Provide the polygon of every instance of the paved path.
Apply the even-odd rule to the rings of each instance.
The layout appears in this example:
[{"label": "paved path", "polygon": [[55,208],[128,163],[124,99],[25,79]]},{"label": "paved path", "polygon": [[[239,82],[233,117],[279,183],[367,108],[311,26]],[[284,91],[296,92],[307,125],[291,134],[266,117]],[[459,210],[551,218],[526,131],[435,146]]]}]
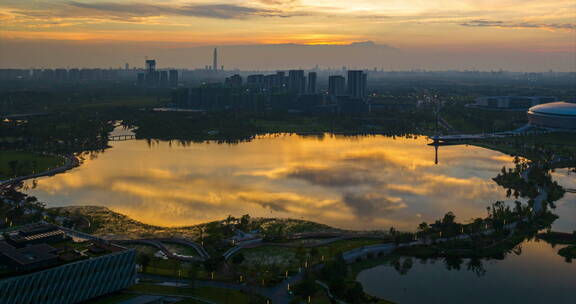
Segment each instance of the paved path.
[{"label": "paved path", "polygon": [[139,278],[172,283],[185,283],[194,286],[200,286],[213,287],[254,293],[267,298],[271,300],[273,304],[289,304],[292,298],[292,296],[288,294],[287,289],[288,284],[292,286],[302,279],[302,273],[292,276],[273,287],[267,287],[249,286],[245,284],[216,281],[198,280],[180,279],[156,275],[143,274],[139,274]]},{"label": "paved path", "polygon": [[[185,239],[175,238],[151,238],[149,239],[118,240],[109,240],[110,242],[120,244],[143,244],[153,246],[157,248],[165,254],[169,258],[184,261],[204,261],[210,257],[203,247],[191,241]],[[166,247],[164,243],[175,243],[191,247],[196,250],[199,256],[188,257],[173,253]]]},{"label": "paved path", "polygon": [[61,156],[65,158],[65,162],[62,166],[38,173],[24,176],[17,177],[6,180],[0,182],[0,189],[16,184],[25,180],[31,179],[44,176],[50,176],[67,171],[79,165],[79,160],[72,154]]},{"label": "paved path", "polygon": [[303,247],[307,248],[323,246],[339,241],[358,238],[365,238],[384,239],[385,237],[381,235],[358,233],[331,232],[327,233],[312,233],[294,234],[287,237],[290,241],[294,240],[314,238],[327,238],[324,240],[313,243],[286,243],[264,242],[264,238],[255,239],[244,242],[230,249],[223,254],[223,256],[226,260],[230,258],[239,251],[243,249],[254,248],[264,246],[271,246],[292,248]]}]

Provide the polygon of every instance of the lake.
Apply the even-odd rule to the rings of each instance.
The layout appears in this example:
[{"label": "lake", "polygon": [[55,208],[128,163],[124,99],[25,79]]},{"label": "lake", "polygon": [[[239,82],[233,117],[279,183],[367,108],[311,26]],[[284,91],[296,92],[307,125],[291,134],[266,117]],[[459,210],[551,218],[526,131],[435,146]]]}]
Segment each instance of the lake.
[{"label": "lake", "polygon": [[252,216],[285,217],[310,220],[345,229],[389,229],[414,230],[421,221],[432,222],[452,210],[460,221],[486,216],[486,207],[497,200],[506,200],[506,191],[492,181],[502,167],[513,165],[511,157],[498,152],[473,146],[445,146],[439,148],[439,162],[435,165],[435,150],[425,137],[407,138],[394,138],[382,136],[351,137],[330,135],[316,136],[271,135],[236,144],[198,143],[183,145],[176,142],[149,142],[142,140],[112,142],[112,147],[92,159],[87,158],[81,166],[63,174],[38,179],[36,187],[28,192],[51,206],[82,205],[95,205],[104,206],[148,224],[171,226],[191,225],[248,213]]},{"label": "lake", "polygon": [[[51,206],[82,205],[104,206],[148,224],[167,226],[191,225],[243,214],[265,217],[286,217],[309,220],[345,229],[395,229],[412,231],[423,221],[432,222],[452,210],[460,221],[486,216],[486,207],[498,200],[513,202],[493,180],[503,166],[513,166],[512,157],[499,152],[473,146],[443,146],[439,148],[436,162],[435,150],[425,137],[346,136],[334,135],[305,136],[277,134],[258,137],[251,141],[234,144],[221,144],[213,142],[194,143],[136,140],[111,142],[111,148],[87,158],[80,167],[59,175],[37,179],[35,187],[26,191]],[[442,261],[425,264],[415,262],[408,274],[400,275],[393,267],[384,265],[365,270],[357,276],[367,293],[402,303],[551,303],[575,303],[573,288],[576,277],[576,263],[568,264],[556,253],[560,247],[553,248],[543,242],[525,242],[521,255],[508,255],[504,261],[484,261],[485,275],[480,277],[463,266],[461,270],[448,270]],[[555,230],[570,232],[576,229],[576,195],[567,193],[564,198],[556,202],[555,213],[561,217],[552,225]],[[554,179],[564,186],[572,189],[576,188],[575,176],[564,169],[553,172]]]}]

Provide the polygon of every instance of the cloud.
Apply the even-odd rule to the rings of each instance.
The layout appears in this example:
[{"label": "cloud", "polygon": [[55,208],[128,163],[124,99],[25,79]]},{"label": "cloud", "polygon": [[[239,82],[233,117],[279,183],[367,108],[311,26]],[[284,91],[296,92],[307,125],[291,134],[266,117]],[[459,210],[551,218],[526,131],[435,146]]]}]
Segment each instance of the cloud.
[{"label": "cloud", "polygon": [[400,209],[406,208],[408,206],[399,199],[393,199],[379,193],[373,192],[369,193],[344,193],[342,199],[343,203],[353,211],[358,217],[366,218],[385,215]]},{"label": "cloud", "polygon": [[10,11],[22,18],[30,18],[36,21],[41,21],[47,19],[99,19],[130,22],[138,21],[146,18],[168,16],[178,16],[208,18],[219,19],[244,19],[252,17],[287,17],[291,14],[275,9],[262,8],[232,4],[152,4],[144,2],[116,3],[118,2],[102,2],[92,3],[73,1],[67,1],[67,2],[55,3],[48,5],[40,5],[33,7],[17,8]]},{"label": "cloud", "polygon": [[548,24],[544,23],[520,22],[507,22],[503,21],[491,20],[477,19],[479,20],[473,20],[462,23],[460,23],[461,26],[472,27],[493,27],[502,28],[525,29],[538,29],[555,30],[576,31],[576,24],[564,23],[552,23]]},{"label": "cloud", "polygon": [[356,168],[348,168],[344,167],[340,168],[305,167],[304,167],[297,167],[285,174],[286,177],[300,179],[316,185],[331,187],[342,187],[362,185],[372,185],[381,183],[370,172]]},{"label": "cloud", "polygon": [[108,12],[118,14],[126,14],[130,16],[150,16],[169,15],[212,18],[223,19],[233,19],[244,18],[252,16],[268,16],[281,15],[278,11],[231,4],[213,4],[191,5],[176,6],[160,5],[155,5],[143,3],[131,3],[125,4],[109,2],[95,3],[87,3],[71,1],[68,5],[79,8]]}]

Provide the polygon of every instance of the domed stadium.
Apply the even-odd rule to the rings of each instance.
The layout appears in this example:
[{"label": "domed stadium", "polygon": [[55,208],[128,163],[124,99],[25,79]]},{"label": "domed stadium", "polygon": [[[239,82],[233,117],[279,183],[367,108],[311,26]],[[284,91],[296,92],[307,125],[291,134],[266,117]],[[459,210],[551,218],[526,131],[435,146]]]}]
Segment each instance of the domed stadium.
[{"label": "domed stadium", "polygon": [[531,125],[539,127],[563,129],[576,129],[576,103],[560,102],[552,102],[531,107],[528,111],[528,119]]}]

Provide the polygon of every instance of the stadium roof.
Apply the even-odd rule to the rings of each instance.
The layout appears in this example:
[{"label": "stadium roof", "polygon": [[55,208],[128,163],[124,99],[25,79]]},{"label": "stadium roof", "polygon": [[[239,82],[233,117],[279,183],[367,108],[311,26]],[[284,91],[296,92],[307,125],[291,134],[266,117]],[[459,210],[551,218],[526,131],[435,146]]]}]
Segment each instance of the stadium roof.
[{"label": "stadium roof", "polygon": [[572,116],[576,117],[576,103],[560,102],[553,102],[551,103],[541,104],[530,108],[529,111],[535,114],[553,115],[568,116]]}]

